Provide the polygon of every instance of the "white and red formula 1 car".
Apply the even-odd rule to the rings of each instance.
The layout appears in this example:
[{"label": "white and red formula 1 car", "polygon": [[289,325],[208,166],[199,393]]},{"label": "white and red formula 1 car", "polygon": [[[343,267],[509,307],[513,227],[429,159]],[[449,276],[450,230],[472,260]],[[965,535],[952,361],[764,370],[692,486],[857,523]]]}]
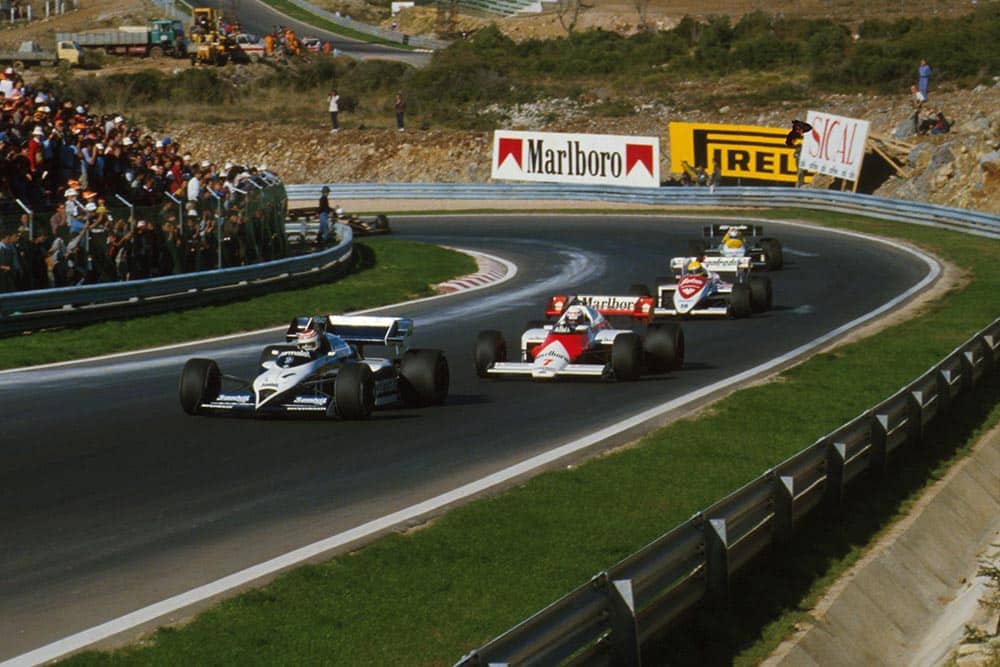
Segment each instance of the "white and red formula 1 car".
[{"label": "white and red formula 1 car", "polygon": [[[684,338],[682,328],[675,323],[657,324],[652,323],[654,297],[578,296],[559,296],[551,298],[546,313],[546,317],[557,318],[555,322],[530,324],[521,337],[520,361],[508,361],[506,342],[501,332],[495,330],[481,331],[476,341],[475,360],[477,374],[481,377],[526,375],[536,379],[548,379],[578,376],[620,380],[635,380],[645,373],[662,373],[680,368],[684,358]],[[645,337],[629,329],[616,329],[607,317],[633,318],[646,324]]]},{"label": "white and red formula 1 car", "polygon": [[[670,265],[673,276],[658,279],[654,293],[646,285],[635,284],[628,291],[638,296],[652,296],[655,302],[653,313],[655,317],[676,316],[725,316],[742,318],[768,310],[773,306],[772,284],[769,277],[752,274],[753,263],[750,257],[729,257],[708,256],[704,257],[676,257],[672,259]],[[699,267],[699,272],[692,272],[689,268],[693,264]]]}]

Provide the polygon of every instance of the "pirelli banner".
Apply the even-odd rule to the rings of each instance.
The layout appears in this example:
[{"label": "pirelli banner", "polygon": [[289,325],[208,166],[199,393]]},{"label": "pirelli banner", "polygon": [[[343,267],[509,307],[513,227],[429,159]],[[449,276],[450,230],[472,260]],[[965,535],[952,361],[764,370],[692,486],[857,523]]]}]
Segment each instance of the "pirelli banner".
[{"label": "pirelli banner", "polygon": [[702,167],[711,175],[717,163],[721,165],[722,183],[732,185],[772,185],[776,182],[794,185],[797,181],[797,168],[795,150],[785,144],[788,128],[681,122],[670,122],[669,127],[671,171],[675,173],[684,173],[687,168]]},{"label": "pirelli banner", "polygon": [[492,172],[493,179],[615,185],[642,187],[656,187],[660,186],[659,167],[659,137],[527,132],[499,130],[494,133]]}]

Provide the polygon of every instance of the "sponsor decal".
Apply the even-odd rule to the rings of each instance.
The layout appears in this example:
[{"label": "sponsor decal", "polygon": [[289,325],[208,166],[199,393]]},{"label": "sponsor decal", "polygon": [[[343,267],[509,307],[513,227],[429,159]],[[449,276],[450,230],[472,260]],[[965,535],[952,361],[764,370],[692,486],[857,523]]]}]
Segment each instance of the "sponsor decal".
[{"label": "sponsor decal", "polygon": [[689,299],[696,295],[708,282],[706,277],[690,275],[681,278],[678,284],[677,290],[683,299]]},{"label": "sponsor decal", "polygon": [[652,137],[534,132],[521,132],[498,130],[494,135],[492,177],[497,179],[621,185],[643,187],[659,187],[659,138]]},{"label": "sponsor decal", "polygon": [[298,405],[307,405],[324,406],[328,403],[329,399],[328,397],[318,396],[299,396],[294,399],[292,403]]},{"label": "sponsor decal", "polygon": [[799,159],[799,166],[805,169],[851,181],[857,181],[864,158],[866,142],[869,126],[868,121],[814,111],[808,111],[807,122],[813,127],[812,131],[804,134]]},{"label": "sponsor decal", "polygon": [[630,313],[634,311],[639,297],[615,296],[595,296],[581,295],[576,298],[584,304],[599,311],[626,311]]},{"label": "sponsor decal", "polygon": [[[787,128],[683,122],[670,122],[669,127],[671,167],[673,173],[684,173],[685,165],[692,168],[700,165],[711,175],[716,164],[721,166],[722,185],[744,185],[781,183],[796,184],[798,176],[794,149],[785,145],[785,138],[788,132]],[[811,180],[807,174],[805,181]]]},{"label": "sponsor decal", "polygon": [[251,396],[244,394],[221,394],[217,396],[216,401],[221,402],[235,403],[246,404],[251,402]]}]

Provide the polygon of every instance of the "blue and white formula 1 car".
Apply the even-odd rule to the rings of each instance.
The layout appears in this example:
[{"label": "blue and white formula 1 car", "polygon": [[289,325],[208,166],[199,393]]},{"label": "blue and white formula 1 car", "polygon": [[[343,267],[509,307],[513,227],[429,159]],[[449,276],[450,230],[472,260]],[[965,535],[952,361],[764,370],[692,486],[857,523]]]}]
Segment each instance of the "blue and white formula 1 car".
[{"label": "blue and white formula 1 car", "polygon": [[[201,358],[189,359],[182,371],[179,390],[181,406],[189,414],[308,415],[357,419],[367,418],[375,408],[398,402],[416,406],[435,405],[445,402],[449,386],[449,366],[442,351],[429,349],[407,349],[414,324],[409,318],[329,315],[295,318],[286,331],[286,343],[266,346],[260,356],[261,372],[252,380],[223,375],[215,361]],[[365,346],[380,346],[387,350],[387,358],[365,356]],[[224,382],[235,386],[231,391],[223,388]]]}]

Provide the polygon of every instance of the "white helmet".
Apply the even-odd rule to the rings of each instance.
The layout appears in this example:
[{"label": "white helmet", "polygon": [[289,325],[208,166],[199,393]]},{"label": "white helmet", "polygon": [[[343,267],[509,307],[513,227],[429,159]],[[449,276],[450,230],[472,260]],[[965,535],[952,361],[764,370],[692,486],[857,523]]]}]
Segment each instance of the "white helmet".
[{"label": "white helmet", "polygon": [[310,328],[298,333],[297,338],[297,344],[300,350],[309,352],[313,352],[319,349],[320,338],[319,337],[319,332]]},{"label": "white helmet", "polygon": [[567,311],[565,317],[565,321],[568,326],[574,327],[580,324],[583,324],[585,320],[585,316],[583,308],[578,305],[573,305]]}]

